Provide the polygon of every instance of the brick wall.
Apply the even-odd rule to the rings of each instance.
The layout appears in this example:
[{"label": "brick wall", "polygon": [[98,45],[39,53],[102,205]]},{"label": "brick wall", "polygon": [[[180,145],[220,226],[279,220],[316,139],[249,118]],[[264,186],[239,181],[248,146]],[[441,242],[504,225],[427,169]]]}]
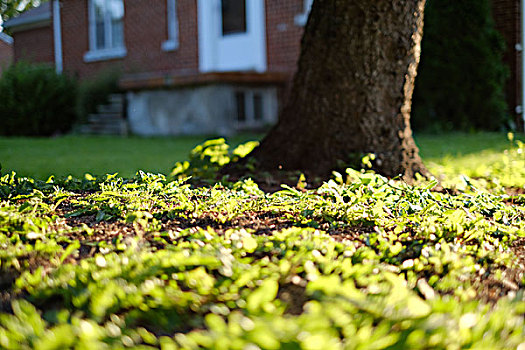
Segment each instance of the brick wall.
[{"label": "brick wall", "polygon": [[63,57],[65,70],[82,78],[93,76],[98,72],[107,69],[118,68],[130,73],[157,72],[186,73],[198,73],[198,37],[196,0],[178,0],[177,4],[179,27],[179,48],[171,52],[166,52],[161,49],[162,43],[168,39],[166,11],[167,0],[125,0],[124,37],[127,56],[122,58],[97,62],[84,62],[83,56],[89,49],[88,24],[88,2],[84,0],[68,0],[62,2],[62,15]]},{"label": "brick wall", "polygon": [[2,73],[2,69],[6,67],[12,62],[13,58],[13,46],[9,44],[8,44],[2,40],[0,40],[0,74]]},{"label": "brick wall", "polygon": [[493,0],[493,14],[496,24],[497,29],[501,32],[505,39],[507,48],[504,60],[510,69],[510,75],[506,85],[506,94],[509,111],[515,118],[519,128],[523,131],[522,120],[515,112],[515,107],[521,104],[521,82],[522,78],[521,69],[521,53],[516,50],[516,44],[521,43],[520,31],[521,33],[520,16],[520,0]]},{"label": "brick wall", "polygon": [[268,66],[269,71],[295,72],[300,50],[300,43],[304,27],[294,23],[294,17],[304,12],[304,0],[291,0],[287,1],[277,0],[266,0],[267,44]]},{"label": "brick wall", "polygon": [[55,61],[54,56],[54,43],[52,26],[50,24],[43,27],[30,29],[14,33],[13,36],[15,44],[14,47],[14,57],[15,61],[22,60],[37,63],[45,63],[54,64]]},{"label": "brick wall", "polygon": [[[87,0],[69,0],[62,2],[62,31],[64,52],[63,57],[65,70],[82,78],[92,76],[97,72],[111,67],[120,68],[129,73],[156,72],[163,72],[191,74],[198,73],[198,43],[197,0],[177,0],[177,12],[179,24],[179,48],[173,52],[165,52],[161,50],[162,41],[167,40],[166,0],[125,0],[124,34],[127,56],[123,58],[98,62],[84,62],[83,56],[89,49]],[[294,24],[294,17],[303,12],[303,0],[266,0],[268,58],[268,71],[294,73],[299,52],[303,27]]]}]

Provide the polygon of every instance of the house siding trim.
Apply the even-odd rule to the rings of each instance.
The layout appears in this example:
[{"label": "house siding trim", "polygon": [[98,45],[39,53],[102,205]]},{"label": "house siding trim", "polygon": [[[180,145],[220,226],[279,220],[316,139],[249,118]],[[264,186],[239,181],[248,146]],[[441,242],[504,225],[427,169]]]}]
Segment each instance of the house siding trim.
[{"label": "house siding trim", "polygon": [[167,52],[174,51],[178,49],[179,43],[179,25],[177,13],[177,4],[176,0],[167,0],[167,21],[168,39],[162,43],[162,50]]},{"label": "house siding trim", "polygon": [[199,68],[201,72],[207,72],[212,71],[214,66],[213,57],[210,51],[214,46],[213,39],[212,37],[208,35],[213,27],[219,25],[215,22],[211,11],[207,10],[210,0],[198,0],[198,39],[199,61]]},{"label": "house siding trim", "polygon": [[19,21],[15,21],[17,17],[3,24],[5,28],[10,28],[11,32],[14,33],[21,31],[43,27],[49,25],[51,21],[51,14],[42,14],[41,15],[30,17],[32,18],[24,18]]},{"label": "house siding trim", "polygon": [[521,51],[520,49],[521,57],[521,104],[520,108],[521,116],[521,121],[523,129],[522,131],[525,132],[525,109],[524,111],[525,103],[525,59],[523,49],[524,51],[525,39],[525,0],[521,0],[520,12],[520,16],[521,44]]},{"label": "house siding trim", "polygon": [[229,35],[223,35],[221,28],[220,0],[198,0],[198,23],[199,57],[199,68],[202,73],[211,72],[250,71],[264,72],[268,69],[267,57],[267,39],[266,32],[267,18],[264,0],[253,0],[246,3],[246,31]]},{"label": "house siding trim", "polygon": [[40,28],[48,26],[51,22],[51,20],[50,16],[45,16],[43,15],[38,18],[29,22],[25,22],[25,21],[21,24],[12,25],[11,23],[7,24],[4,24],[4,27],[10,29],[12,34],[23,31]]},{"label": "house siding trim", "polygon": [[55,62],[56,72],[60,74],[63,70],[63,63],[62,40],[61,24],[60,5],[60,0],[54,0],[52,5],[53,7],[53,24],[54,46]]},{"label": "house siding trim", "polygon": [[84,62],[88,63],[90,62],[94,62],[106,60],[122,58],[127,56],[127,52],[126,48],[112,48],[108,49],[88,51],[84,56]]},{"label": "house siding trim", "polygon": [[304,9],[303,13],[299,14],[294,17],[294,21],[295,25],[300,26],[304,26],[306,25],[313,1],[314,0],[304,0]]},{"label": "house siding trim", "polygon": [[7,44],[9,45],[13,45],[14,41],[12,37],[4,33],[0,32],[0,40],[1,40]]}]

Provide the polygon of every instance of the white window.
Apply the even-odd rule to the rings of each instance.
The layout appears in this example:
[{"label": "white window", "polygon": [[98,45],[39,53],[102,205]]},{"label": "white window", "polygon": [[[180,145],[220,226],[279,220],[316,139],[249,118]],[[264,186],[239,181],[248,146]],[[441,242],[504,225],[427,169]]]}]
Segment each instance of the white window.
[{"label": "white window", "polygon": [[234,97],[234,101],[236,109],[236,117],[237,127],[240,129],[246,128],[261,127],[275,122],[277,114],[277,107],[276,103],[277,99],[276,93],[272,90],[251,88],[253,89],[244,89],[235,91]]},{"label": "white window", "polygon": [[313,2],[313,0],[303,0],[304,5],[303,12],[303,13],[296,15],[294,21],[295,19],[295,24],[298,26],[303,26],[306,24]]},{"label": "white window", "polygon": [[89,0],[89,37],[90,51],[85,54],[84,60],[88,62],[123,57],[127,54],[124,44],[124,27],[123,23],[124,11],[124,0]]},{"label": "white window", "polygon": [[168,40],[162,43],[162,50],[167,51],[173,51],[177,49],[179,44],[179,40],[178,35],[179,35],[178,24],[176,0],[167,0],[167,20]]}]

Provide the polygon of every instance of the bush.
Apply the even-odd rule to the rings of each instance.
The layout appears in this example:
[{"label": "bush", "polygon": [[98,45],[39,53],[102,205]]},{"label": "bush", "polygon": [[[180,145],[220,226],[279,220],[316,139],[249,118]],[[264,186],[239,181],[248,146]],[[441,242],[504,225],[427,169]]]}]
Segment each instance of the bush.
[{"label": "bush", "polygon": [[452,130],[500,130],[509,120],[504,92],[504,85],[508,72],[502,60],[505,49],[504,42],[500,34],[496,31],[492,17],[489,0],[430,0],[425,10],[425,31],[422,46],[422,57],[414,95],[412,124],[415,129],[447,131]]},{"label": "bush", "polygon": [[98,74],[98,75],[91,79],[86,80],[80,84],[79,95],[78,93],[77,112],[80,119],[85,120],[89,114],[96,113],[97,106],[107,103],[109,95],[119,91],[118,85],[118,81],[120,77],[120,72],[116,70],[109,70]]},{"label": "bush", "polygon": [[76,120],[75,105],[77,90],[76,81],[65,75],[58,75],[54,69],[46,65],[39,65],[20,62],[11,66],[3,72],[0,82],[0,135],[11,136],[47,136],[68,131]]},{"label": "bush", "polygon": [[191,177],[196,180],[213,183],[217,175],[222,167],[231,162],[236,162],[240,159],[246,157],[253,149],[259,145],[259,141],[250,141],[238,146],[232,151],[224,138],[208,140],[197,146],[190,152],[188,161],[181,162],[177,162],[170,175],[175,178],[183,179],[187,177]]}]

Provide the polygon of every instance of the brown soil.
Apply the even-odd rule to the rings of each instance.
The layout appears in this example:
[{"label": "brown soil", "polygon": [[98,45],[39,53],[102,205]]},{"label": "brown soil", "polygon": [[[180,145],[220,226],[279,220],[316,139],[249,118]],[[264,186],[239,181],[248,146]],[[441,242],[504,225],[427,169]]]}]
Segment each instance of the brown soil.
[{"label": "brown soil", "polygon": [[479,292],[478,296],[483,300],[491,302],[495,302],[502,297],[511,294],[516,294],[519,290],[523,290],[525,287],[524,281],[525,273],[525,238],[520,238],[511,244],[511,249],[514,255],[517,259],[513,265],[509,267],[500,267],[501,275],[501,279],[495,278],[494,271],[488,271],[484,274],[476,277],[473,281],[473,285]]}]

